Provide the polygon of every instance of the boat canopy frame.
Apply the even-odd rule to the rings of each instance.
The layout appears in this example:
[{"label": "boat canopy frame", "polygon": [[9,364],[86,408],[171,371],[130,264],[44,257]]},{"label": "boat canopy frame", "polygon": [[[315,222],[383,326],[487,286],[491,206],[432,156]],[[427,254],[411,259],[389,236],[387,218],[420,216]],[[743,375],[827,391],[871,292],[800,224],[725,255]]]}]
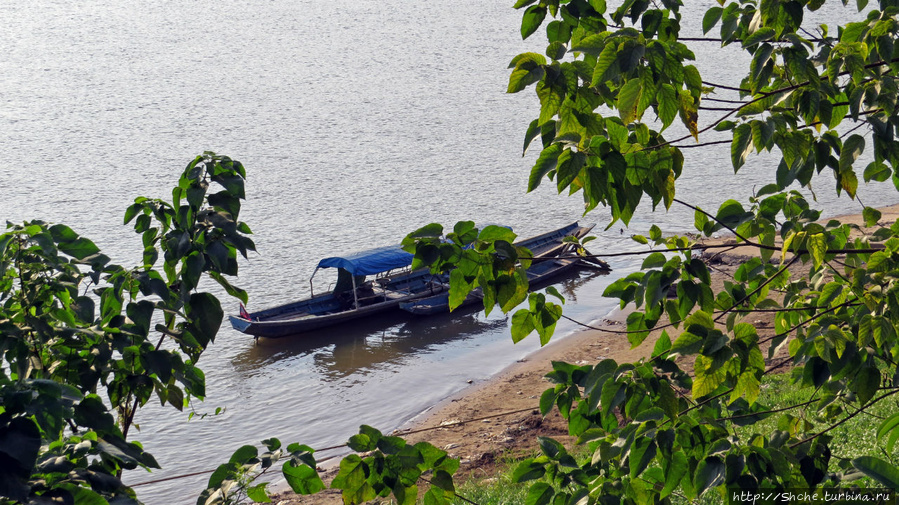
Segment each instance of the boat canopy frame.
[{"label": "boat canopy frame", "polygon": [[359,308],[356,279],[357,276],[363,276],[382,274],[400,268],[410,267],[414,256],[410,253],[403,250],[400,245],[392,245],[367,250],[347,255],[330,257],[321,259],[310,277],[310,292],[314,297],[313,279],[318,271],[323,268],[336,268],[344,270],[350,274],[352,281],[352,288],[355,308]]}]

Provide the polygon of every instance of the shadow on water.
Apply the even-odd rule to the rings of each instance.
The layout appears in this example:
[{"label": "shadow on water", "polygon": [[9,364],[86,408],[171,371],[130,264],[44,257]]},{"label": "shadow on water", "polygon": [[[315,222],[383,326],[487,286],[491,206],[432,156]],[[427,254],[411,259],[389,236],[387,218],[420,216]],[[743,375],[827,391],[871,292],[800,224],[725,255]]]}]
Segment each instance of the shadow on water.
[{"label": "shadow on water", "polygon": [[[365,375],[370,371],[398,364],[434,349],[487,334],[507,331],[510,317],[495,310],[487,317],[480,304],[472,304],[449,313],[424,316],[414,316],[398,309],[379,315],[297,335],[275,339],[259,338],[255,344],[233,358],[232,363],[237,372],[249,372],[275,363],[300,362],[311,365],[324,381],[334,381],[354,374]],[[577,303],[577,288],[606,273],[591,269],[577,268],[534,287],[541,288],[552,285],[565,297],[567,304]]]},{"label": "shadow on water", "polygon": [[248,371],[275,363],[303,358],[304,362],[310,361],[323,380],[335,380],[354,374],[365,375],[367,371],[403,361],[429,349],[478,335],[490,330],[502,329],[506,324],[506,318],[493,316],[485,319],[479,306],[464,307],[451,313],[427,317],[417,317],[397,309],[388,313],[365,319],[298,335],[276,339],[259,339],[256,344],[236,356],[232,362],[237,371]]}]

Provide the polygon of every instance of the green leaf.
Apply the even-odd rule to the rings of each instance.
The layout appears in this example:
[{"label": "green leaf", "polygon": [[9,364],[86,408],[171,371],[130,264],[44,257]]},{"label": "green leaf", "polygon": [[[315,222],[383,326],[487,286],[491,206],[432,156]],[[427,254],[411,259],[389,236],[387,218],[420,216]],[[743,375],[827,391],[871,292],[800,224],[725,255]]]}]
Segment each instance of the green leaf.
[{"label": "green leaf", "polygon": [[80,237],[71,241],[61,243],[57,244],[60,251],[79,260],[82,260],[88,257],[99,253],[100,249],[90,240],[86,238]]},{"label": "green leaf", "polygon": [[725,463],[717,456],[711,456],[700,462],[697,468],[694,480],[694,486],[699,497],[706,491],[723,483],[725,476]]},{"label": "green leaf", "polygon": [[752,370],[748,370],[740,374],[731,396],[730,404],[741,398],[745,399],[750,405],[754,404],[758,397],[760,392],[760,381]]},{"label": "green leaf", "polygon": [[880,211],[876,209],[869,207],[864,207],[863,212],[863,217],[865,222],[865,226],[871,227],[877,224],[877,222],[881,219],[882,215]]},{"label": "green leaf", "polygon": [[355,434],[349,438],[347,444],[349,448],[357,452],[364,452],[372,450],[375,448],[375,444],[373,444],[367,435],[363,434]]},{"label": "green leaf", "polygon": [[732,164],[736,173],[745,162],[748,155],[752,147],[752,133],[750,124],[744,123],[735,128],[731,148],[731,154]]},{"label": "green leaf", "polygon": [[[308,495],[315,494],[324,489],[326,487],[315,469],[304,464],[297,464],[292,461],[287,461],[282,468],[282,473],[293,491],[302,495]],[[341,466],[343,470],[343,464]]]},{"label": "green leaf", "polygon": [[899,489],[899,469],[895,466],[880,459],[872,456],[863,456],[852,460],[852,465],[857,469],[890,489]]},{"label": "green leaf", "polygon": [[846,172],[851,170],[853,164],[862,153],[865,147],[865,138],[857,134],[853,134],[844,142],[840,152],[839,167],[841,173]]},{"label": "green leaf", "polygon": [[850,385],[850,387],[856,394],[861,405],[865,404],[874,397],[881,382],[881,376],[880,371],[875,367],[867,366],[860,369],[857,375]]},{"label": "green leaf", "polygon": [[541,133],[541,129],[539,120],[535,118],[530,124],[526,133],[523,146],[522,157],[526,154],[528,148],[534,139]]},{"label": "green leaf", "polygon": [[538,463],[533,460],[528,459],[521,462],[514,470],[512,476],[512,482],[517,483],[538,479],[544,475],[546,471],[543,464]]},{"label": "green leaf", "polygon": [[30,470],[35,466],[41,445],[41,436],[39,428],[31,418],[17,417],[10,420],[0,433],[0,453],[3,453],[11,470]]},{"label": "green leaf", "polygon": [[714,127],[714,131],[719,131],[733,130],[737,125],[735,122],[726,120],[719,123]]},{"label": "green leaf", "polygon": [[547,25],[546,32],[548,41],[552,43],[558,42],[564,45],[570,41],[571,37],[571,26],[565,22],[557,20],[554,20]]},{"label": "green leaf", "polygon": [[688,91],[684,90],[679,90],[679,116],[682,122],[698,143],[698,103]]},{"label": "green leaf", "polygon": [[565,298],[564,297],[558,290],[555,286],[547,286],[549,287],[545,288],[546,293],[559,299],[562,304],[566,303],[565,302]]},{"label": "green leaf", "polygon": [[555,494],[553,489],[550,485],[543,482],[537,482],[530,487],[527,494],[525,504],[528,505],[545,505],[549,504]]},{"label": "green leaf", "polygon": [[589,0],[589,3],[597,13],[604,14],[607,8],[607,4],[605,0]]},{"label": "green leaf", "polygon": [[610,379],[604,382],[601,390],[600,403],[603,415],[608,415],[611,410],[612,409],[620,404],[625,398],[625,385]]},{"label": "green leaf", "polygon": [[541,105],[541,111],[538,121],[541,125],[551,120],[554,116],[558,114],[564,98],[565,89],[563,85],[559,85],[558,81],[550,82],[549,76],[548,78],[538,83],[536,89]]},{"label": "green leaf", "polygon": [[703,34],[708,33],[720,19],[723,11],[721,7],[716,6],[707,10],[703,17],[702,24]]},{"label": "green leaf", "polygon": [[850,169],[839,173],[839,178],[840,188],[846,191],[850,198],[855,198],[858,185],[858,180],[854,170]]},{"label": "green leaf", "polygon": [[246,291],[231,284],[228,279],[218,272],[213,271],[209,271],[208,274],[212,278],[225,289],[228,294],[240,300],[245,304],[248,302],[248,295]]},{"label": "green leaf", "polygon": [[266,491],[267,483],[264,482],[247,488],[247,497],[256,503],[267,503],[272,502]]},{"label": "green leaf", "polygon": [[109,502],[99,494],[92,490],[87,488],[65,483],[60,486],[71,494],[72,503],[79,505],[109,505]]},{"label": "green leaf", "polygon": [[126,210],[124,218],[124,224],[128,224],[138,213],[143,207],[140,203],[135,203],[128,207]]},{"label": "green leaf", "polygon": [[664,498],[671,494],[674,490],[678,488],[682,480],[687,473],[689,466],[686,456],[683,451],[672,452],[670,459],[663,459],[663,465],[665,465],[665,484],[660,494],[660,498]]},{"label": "green leaf", "polygon": [[826,236],[822,233],[818,233],[808,236],[807,246],[812,257],[815,267],[819,268],[823,263],[827,247]]},{"label": "green leaf", "polygon": [[891,416],[883,421],[879,427],[877,433],[877,439],[883,438],[887,434],[899,427],[899,413],[896,413]]},{"label": "green leaf", "polygon": [[466,299],[473,289],[474,286],[466,281],[465,276],[462,270],[457,268],[450,272],[450,285],[448,303],[449,301],[449,309],[452,311],[459,307]]},{"label": "green leaf", "polygon": [[511,61],[514,69],[511,74],[507,93],[515,93],[524,89],[529,85],[538,81],[545,75],[545,71],[543,67],[546,63],[545,56],[535,53],[524,53],[517,56]]},{"label": "green leaf", "polygon": [[760,28],[754,33],[750,35],[750,36],[743,40],[743,47],[746,48],[771,39],[775,36],[775,29],[769,26],[765,26]]},{"label": "green leaf", "polygon": [[169,351],[159,350],[154,350],[141,355],[145,364],[145,369],[150,372],[156,374],[160,381],[167,384],[172,374],[172,358]]},{"label": "green leaf", "polygon": [[528,8],[523,15],[520,32],[523,40],[527,38],[534,33],[543,21],[547,13],[546,8],[538,5]]},{"label": "green leaf", "polygon": [[641,79],[636,78],[630,80],[620,89],[618,97],[618,103],[619,115],[623,123],[628,124],[639,118],[638,108],[643,90]]},{"label": "green leaf", "polygon": [[98,438],[98,445],[101,451],[106,453],[122,461],[127,468],[133,468],[137,465],[143,465],[152,468],[160,468],[155,459],[148,453],[144,452],[142,448],[136,443],[130,443],[114,435],[111,435]]},{"label": "green leaf", "polygon": [[431,479],[431,484],[436,487],[448,492],[455,492],[455,486],[451,475],[447,471],[441,470],[437,470],[434,474]]},{"label": "green leaf", "polygon": [[669,336],[667,332],[663,330],[661,336],[657,339],[652,352],[652,357],[658,356],[662,356],[666,354],[671,350],[672,344]]},{"label": "green leaf", "polygon": [[704,231],[709,224],[709,219],[707,215],[703,212],[698,209],[694,213],[694,226],[699,233],[704,233]]},{"label": "green leaf", "polygon": [[547,48],[545,54],[553,60],[561,60],[567,52],[567,48],[563,42],[559,41],[553,41]]},{"label": "green leaf", "polygon": [[504,226],[488,225],[483,228],[479,234],[478,239],[485,242],[493,242],[504,241],[510,243],[514,242],[516,235],[512,230]]},{"label": "green leaf", "polygon": [[210,293],[201,292],[191,294],[189,301],[185,308],[188,316],[192,321],[193,326],[201,333],[196,337],[202,337],[201,344],[207,343],[213,341],[218,332],[224,317],[224,313],[218,300],[215,296]]},{"label": "green leaf", "polygon": [[656,96],[658,104],[658,111],[659,119],[663,122],[663,126],[662,130],[666,129],[673,121],[677,115],[679,103],[677,92],[671,84],[665,83],[660,86]]},{"label": "green leaf", "polygon": [[758,153],[770,146],[773,138],[774,129],[765,121],[754,120],[750,123],[752,134],[752,143]]},{"label": "green leaf", "polygon": [[663,254],[659,252],[654,252],[648,256],[643,262],[641,268],[645,270],[652,268],[657,268],[663,266],[667,260]]},{"label": "green leaf", "polygon": [[257,457],[258,451],[256,447],[251,445],[244,445],[235,451],[230,458],[229,463],[243,464],[248,462],[248,461]]},{"label": "green leaf", "polygon": [[630,477],[634,479],[641,475],[646,469],[655,457],[657,450],[656,442],[652,438],[644,437],[639,437],[633,444],[629,457],[630,473]]},{"label": "green leaf", "polygon": [[61,224],[57,224],[52,226],[48,229],[54,241],[59,242],[68,242],[77,240],[78,236],[70,227]]},{"label": "green leaf", "polygon": [[887,165],[882,162],[872,161],[866,168],[863,174],[864,182],[869,182],[873,180],[879,182],[885,181],[891,177],[892,173],[891,169]]},{"label": "green leaf", "polygon": [[556,168],[559,158],[563,151],[562,144],[552,144],[542,151],[531,171],[527,191],[530,192],[537,188],[545,176],[552,170]]},{"label": "green leaf", "polygon": [[[713,359],[701,354],[696,357],[695,364],[695,371],[696,377],[693,382],[692,393],[694,398],[702,398],[713,393],[723,384],[726,379],[726,369],[722,368],[716,368],[717,363]],[[711,338],[706,340],[703,344],[704,347],[710,342],[717,342]]]},{"label": "green leaf", "polygon": [[608,81],[614,79],[619,75],[620,71],[616,62],[617,56],[617,49],[615,44],[606,44],[602,50],[597,60],[592,77],[591,86],[595,87]]},{"label": "green leaf", "polygon": [[546,416],[552,409],[555,403],[556,399],[555,389],[551,388],[544,391],[541,395],[539,402],[539,406],[541,415]]},{"label": "green leaf", "polygon": [[528,297],[528,289],[527,276],[523,273],[523,269],[519,268],[511,275],[501,277],[497,279],[496,301],[499,305],[503,313],[507,313]]}]

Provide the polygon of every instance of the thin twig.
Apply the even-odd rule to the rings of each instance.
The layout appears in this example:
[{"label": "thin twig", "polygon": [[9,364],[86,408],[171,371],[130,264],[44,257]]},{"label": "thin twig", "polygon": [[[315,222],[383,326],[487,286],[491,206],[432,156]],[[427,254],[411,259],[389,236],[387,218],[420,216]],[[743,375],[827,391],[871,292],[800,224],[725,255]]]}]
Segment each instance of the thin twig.
[{"label": "thin twig", "polygon": [[867,404],[861,407],[851,414],[842,419],[838,422],[819,432],[807,438],[790,445],[791,449],[811,441],[832,430],[847,422],[859,414],[864,412],[868,408],[872,406],[881,400],[894,394],[899,393],[899,388],[869,401]]}]

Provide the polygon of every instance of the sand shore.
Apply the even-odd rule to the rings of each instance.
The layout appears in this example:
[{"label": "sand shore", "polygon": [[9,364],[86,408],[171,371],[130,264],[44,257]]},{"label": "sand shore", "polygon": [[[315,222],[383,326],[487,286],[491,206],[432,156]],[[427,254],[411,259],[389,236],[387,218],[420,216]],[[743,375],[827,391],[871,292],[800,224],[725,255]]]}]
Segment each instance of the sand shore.
[{"label": "sand shore", "polygon": [[[410,429],[396,432],[411,442],[426,441],[444,449],[463,462],[456,479],[489,477],[499,462],[534,453],[537,449],[536,436],[551,436],[565,443],[569,442],[566,422],[554,411],[544,419],[538,412],[539,396],[551,385],[544,377],[552,368],[551,361],[563,361],[576,364],[594,363],[604,358],[612,358],[619,362],[632,362],[648,356],[661,331],[653,331],[640,347],[632,349],[625,335],[613,333],[625,329],[624,321],[628,312],[624,310],[614,313],[593,327],[552,342],[489,379],[473,384],[421,415]],[[746,247],[736,249],[725,254],[705,255],[712,273],[713,289],[717,290],[754,249]],[[313,498],[281,494],[272,501],[284,505],[298,503],[341,503],[339,492],[328,490]],[[750,318],[761,338],[773,332],[773,314],[762,314]],[[882,213],[881,223],[891,223],[899,219],[899,204],[879,209]],[[841,221],[863,225],[860,214],[840,217]],[[716,243],[727,243],[733,239],[721,239]]]}]

